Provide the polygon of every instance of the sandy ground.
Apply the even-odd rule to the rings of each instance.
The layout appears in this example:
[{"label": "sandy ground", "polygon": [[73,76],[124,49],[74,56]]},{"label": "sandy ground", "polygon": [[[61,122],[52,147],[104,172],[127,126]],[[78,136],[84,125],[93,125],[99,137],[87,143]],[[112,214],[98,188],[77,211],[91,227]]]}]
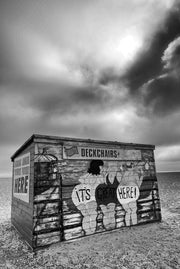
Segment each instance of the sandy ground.
[{"label": "sandy ground", "polygon": [[169,186],[169,182],[159,182],[163,221],[160,223],[148,224],[134,227],[121,229],[108,233],[104,233],[91,236],[67,243],[60,243],[53,245],[45,250],[41,250],[34,254],[30,250],[10,224],[10,211],[8,206],[7,211],[1,209],[1,214],[4,214],[0,222],[0,268],[24,269],[29,268],[98,268],[121,268],[125,269],[158,268],[166,269],[171,268],[180,268],[180,180]]}]

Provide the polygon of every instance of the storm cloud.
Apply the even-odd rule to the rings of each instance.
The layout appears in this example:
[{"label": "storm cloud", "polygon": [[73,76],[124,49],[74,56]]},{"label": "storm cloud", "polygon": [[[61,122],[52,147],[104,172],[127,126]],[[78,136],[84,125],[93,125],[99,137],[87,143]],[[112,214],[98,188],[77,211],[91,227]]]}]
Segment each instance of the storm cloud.
[{"label": "storm cloud", "polygon": [[129,0],[125,1],[111,0],[96,1],[88,0],[66,1],[34,0],[30,1],[18,0],[1,0],[0,5],[0,125],[0,144],[4,154],[0,161],[0,174],[5,173],[8,169],[10,154],[19,146],[33,133],[113,140],[142,143],[151,143],[161,147],[171,146],[180,144],[180,131],[178,126],[179,116],[179,59],[180,11],[178,1],[172,0]]},{"label": "storm cloud", "polygon": [[150,117],[153,115],[162,117],[175,112],[179,111],[180,99],[180,80],[179,76],[180,70],[180,29],[180,5],[177,5],[170,13],[161,30],[155,34],[149,47],[146,51],[142,53],[130,68],[127,73],[125,79],[128,86],[130,94],[140,100],[142,105],[140,111]]},{"label": "storm cloud", "polygon": [[166,72],[158,76],[144,84],[142,88],[142,96],[144,99],[144,104],[149,108],[148,111],[153,113],[159,116],[159,115],[164,116],[170,113],[175,112],[179,110],[180,100],[180,75],[179,77],[180,71],[180,37],[178,37],[169,44],[162,57],[163,67],[163,71]]}]

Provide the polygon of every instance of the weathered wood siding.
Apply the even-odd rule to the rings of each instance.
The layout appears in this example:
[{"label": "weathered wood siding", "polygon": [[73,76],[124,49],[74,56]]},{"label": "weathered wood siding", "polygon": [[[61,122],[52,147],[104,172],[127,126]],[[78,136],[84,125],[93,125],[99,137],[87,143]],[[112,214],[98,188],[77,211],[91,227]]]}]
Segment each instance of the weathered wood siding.
[{"label": "weathered wood siding", "polygon": [[[91,160],[87,160],[63,159],[62,146],[57,140],[54,146],[44,142],[36,144],[36,150],[42,152],[42,148],[46,148],[48,154],[53,154],[58,158],[57,171],[61,179],[61,185],[62,211],[60,224],[61,236],[60,240],[67,240],[95,233],[133,225],[161,220],[160,205],[154,158],[153,149],[146,149],[141,148],[141,160],[123,161],[103,160],[103,165],[106,175],[103,179],[101,174],[95,175],[89,172],[91,164]],[[117,199],[117,190],[118,186],[129,186],[135,184],[139,189],[140,194],[137,201],[123,204]],[[65,145],[70,147],[75,145],[82,146],[97,146],[91,143],[65,141]],[[43,205],[43,197],[35,195],[35,203],[42,201]],[[59,211],[57,203],[53,208],[54,215]],[[53,199],[56,199],[57,194],[53,191]],[[97,144],[100,148],[104,148],[104,144]],[[83,202],[83,195],[86,195],[87,200]],[[42,179],[43,184],[48,185],[47,181]],[[49,185],[49,192],[52,193],[52,186]],[[122,173],[122,167],[125,167],[126,172]],[[41,181],[35,185],[40,188]],[[105,145],[111,149],[112,145]],[[51,213],[50,205],[48,205],[48,209]],[[134,149],[132,146],[126,148]],[[113,148],[120,147],[113,145]]]},{"label": "weathered wood siding", "polygon": [[33,201],[34,189],[34,143],[31,143],[28,147],[21,152],[18,156],[19,157],[25,154],[30,152],[30,173],[29,198],[29,202],[25,202],[15,197],[14,197],[13,193],[14,183],[14,176],[13,174],[12,187],[12,194],[11,215],[11,220],[12,224],[18,231],[28,243],[32,248],[33,246],[32,242],[33,234],[33,207],[34,199]]},{"label": "weathered wood siding", "polygon": [[[115,142],[93,141],[53,137],[34,135],[31,139],[20,148],[14,155],[14,157],[30,152],[31,165],[30,172],[30,194],[29,204],[14,197],[12,199],[12,224],[16,227],[26,240],[34,249],[64,240],[68,240],[84,236],[127,226],[137,225],[161,220],[160,202],[159,197],[155,166],[154,153],[154,147],[150,145],[128,144]],[[87,151],[91,148],[98,148],[99,153],[105,148],[113,153],[109,156],[95,157],[80,158],[76,153],[78,148],[86,147]],[[113,152],[120,154],[118,158],[114,159]],[[72,157],[75,152],[76,156]],[[92,154],[92,150],[88,153]]]},{"label": "weathered wood siding", "polygon": [[[57,170],[57,163],[55,159],[52,159],[55,153],[51,151],[51,153],[43,155],[44,154],[39,154],[39,151],[36,151],[35,157],[34,170],[34,206],[33,223],[34,221],[33,230],[33,247],[36,248],[51,244],[62,240],[62,228],[61,199],[61,177]],[[41,148],[39,146],[38,150]]]}]

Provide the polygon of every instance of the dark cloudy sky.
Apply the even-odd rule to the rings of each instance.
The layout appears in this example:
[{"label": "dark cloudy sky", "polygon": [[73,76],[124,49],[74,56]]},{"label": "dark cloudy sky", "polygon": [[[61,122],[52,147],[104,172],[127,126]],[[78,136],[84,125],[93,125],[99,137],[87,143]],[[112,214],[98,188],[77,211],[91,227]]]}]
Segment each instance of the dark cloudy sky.
[{"label": "dark cloudy sky", "polygon": [[156,145],[156,155],[157,170],[170,171],[180,171],[180,1],[171,0],[46,0],[0,0],[0,146],[1,150],[0,159],[0,176],[11,175],[11,168],[10,157],[19,146],[34,133],[121,141],[154,144]]}]

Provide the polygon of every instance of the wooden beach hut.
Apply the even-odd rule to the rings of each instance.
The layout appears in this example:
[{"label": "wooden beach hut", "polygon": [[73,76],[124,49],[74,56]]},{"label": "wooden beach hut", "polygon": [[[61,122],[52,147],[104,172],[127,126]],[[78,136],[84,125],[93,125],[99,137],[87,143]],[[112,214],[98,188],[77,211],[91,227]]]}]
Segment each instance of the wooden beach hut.
[{"label": "wooden beach hut", "polygon": [[34,249],[46,246],[53,243],[77,238],[92,234],[130,226],[153,222],[161,220],[160,202],[159,198],[154,156],[154,151],[155,147],[151,145],[84,139],[39,135],[35,134],[30,137],[14,154],[11,158],[13,165],[12,198],[12,205],[11,216],[12,224],[18,231],[30,246]]}]

